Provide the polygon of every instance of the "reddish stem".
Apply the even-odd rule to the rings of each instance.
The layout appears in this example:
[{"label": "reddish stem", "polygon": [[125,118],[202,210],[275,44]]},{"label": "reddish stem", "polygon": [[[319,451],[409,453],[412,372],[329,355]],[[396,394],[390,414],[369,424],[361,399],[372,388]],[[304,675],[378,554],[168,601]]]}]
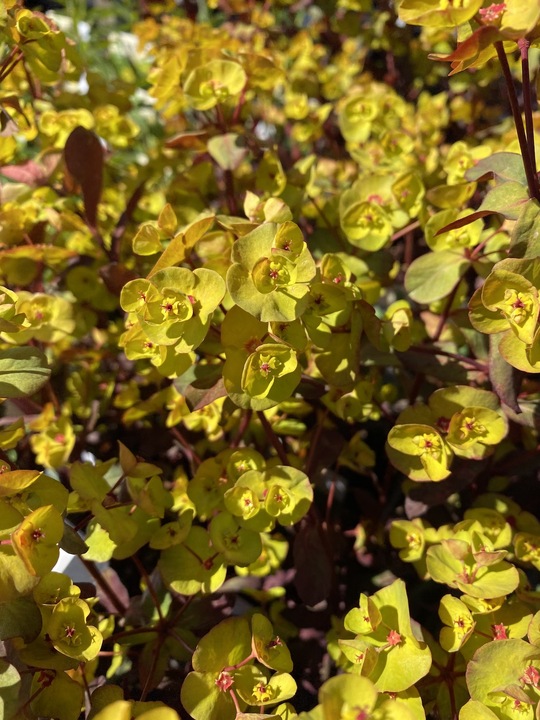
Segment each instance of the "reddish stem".
[{"label": "reddish stem", "polygon": [[494,43],[506,83],[507,91],[523,161],[524,169],[526,174],[529,193],[530,197],[540,201],[540,193],[537,176],[535,174],[531,160],[529,147],[520,110],[517,96],[511,72],[502,41]]},{"label": "reddish stem", "polygon": [[154,605],[157,611],[159,618],[160,622],[164,623],[164,618],[162,613],[161,606],[157,593],[151,580],[143,565],[137,555],[133,555],[132,558],[135,564],[145,583]]},{"label": "reddish stem", "polygon": [[289,465],[289,461],[287,457],[286,451],[282,441],[277,436],[274,432],[268,420],[262,411],[257,411],[257,414],[267,437],[275,449],[279,458],[284,465]]}]

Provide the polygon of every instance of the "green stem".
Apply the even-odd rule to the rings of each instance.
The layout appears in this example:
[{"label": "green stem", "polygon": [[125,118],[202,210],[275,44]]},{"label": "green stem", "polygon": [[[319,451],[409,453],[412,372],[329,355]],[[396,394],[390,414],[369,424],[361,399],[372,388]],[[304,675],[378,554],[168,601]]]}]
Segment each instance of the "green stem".
[{"label": "green stem", "polygon": [[502,41],[497,41],[495,46],[502,69],[506,84],[508,96],[510,104],[522,157],[530,197],[540,201],[540,191],[537,178],[531,162],[529,148],[514,84],[511,72]]}]

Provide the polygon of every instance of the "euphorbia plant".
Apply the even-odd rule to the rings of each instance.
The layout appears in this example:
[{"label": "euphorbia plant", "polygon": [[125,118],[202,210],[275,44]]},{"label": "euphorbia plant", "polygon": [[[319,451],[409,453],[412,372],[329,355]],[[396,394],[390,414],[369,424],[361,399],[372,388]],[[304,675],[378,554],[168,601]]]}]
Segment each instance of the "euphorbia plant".
[{"label": "euphorbia plant", "polygon": [[[369,2],[226,2],[146,4],[142,15],[126,9],[124,35],[110,35],[103,8],[84,17],[36,13],[11,0],[0,11],[1,196],[0,233],[0,578],[1,701],[4,718],[193,720],[441,718],[533,718],[538,714],[540,525],[537,506],[539,322],[538,218],[540,197],[535,155],[535,113],[530,73],[540,18],[535,2],[403,2],[374,9]],[[60,550],[81,559],[79,571],[59,572]],[[493,98],[500,73],[509,90],[510,112]],[[515,76],[522,79],[523,117],[518,106]]]}]

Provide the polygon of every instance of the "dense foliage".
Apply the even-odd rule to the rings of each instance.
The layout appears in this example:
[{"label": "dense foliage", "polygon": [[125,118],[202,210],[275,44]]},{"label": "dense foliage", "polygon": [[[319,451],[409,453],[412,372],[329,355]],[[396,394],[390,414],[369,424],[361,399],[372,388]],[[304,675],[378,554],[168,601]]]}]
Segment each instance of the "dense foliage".
[{"label": "dense foliage", "polygon": [[[0,5],[0,588],[0,719],[65,720],[294,720],[532,720],[540,716],[540,513],[538,440],[540,387],[540,190],[536,166],[534,86],[540,4],[526,0],[494,4],[480,0],[311,0],[111,3],[92,10],[73,0],[63,12],[40,13],[15,0]],[[57,569],[60,550],[79,559],[92,583]]]}]

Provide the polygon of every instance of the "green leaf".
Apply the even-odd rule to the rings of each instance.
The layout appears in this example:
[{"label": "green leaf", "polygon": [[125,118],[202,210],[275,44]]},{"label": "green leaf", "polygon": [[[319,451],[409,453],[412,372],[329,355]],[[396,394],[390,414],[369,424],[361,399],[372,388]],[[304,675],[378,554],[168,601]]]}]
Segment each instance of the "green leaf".
[{"label": "green leaf", "polygon": [[526,185],[513,181],[509,181],[497,186],[488,192],[478,210],[479,212],[488,211],[500,214],[506,218],[512,220],[517,220],[525,204],[529,201],[529,197]]},{"label": "green leaf", "polygon": [[33,593],[34,600],[39,605],[55,605],[63,598],[72,596],[77,597],[80,593],[80,589],[72,583],[71,579],[65,574],[55,572],[51,572],[42,578]]},{"label": "green leaf", "polygon": [[92,720],[132,720],[132,714],[131,710],[132,706],[132,702],[121,700],[116,700],[109,704],[94,716],[92,716]]},{"label": "green leaf", "polygon": [[446,595],[440,600],[439,612],[439,616],[446,627],[443,627],[440,634],[440,643],[442,648],[448,652],[456,652],[467,640],[474,629],[475,624],[470,611],[467,607],[464,602],[451,595]]},{"label": "green leaf", "polygon": [[290,674],[278,672],[267,678],[267,672],[255,665],[244,665],[235,672],[235,687],[239,696],[250,706],[264,706],[273,705],[287,700],[295,695],[297,688],[296,683]]},{"label": "green leaf", "polygon": [[16,668],[3,658],[0,658],[0,717],[4,720],[18,720],[14,715],[19,703],[20,675]]},{"label": "green leaf", "polygon": [[84,601],[74,597],[69,597],[61,600],[55,605],[46,625],[45,630],[56,650],[64,655],[83,662],[93,660],[99,653],[103,639],[101,633],[94,627],[86,624],[86,620],[90,612],[90,608]]},{"label": "green leaf", "polygon": [[75,461],[71,466],[70,471],[70,484],[73,490],[77,492],[79,496],[87,500],[96,500],[101,503],[109,491],[110,487],[104,476],[110,468],[110,463],[94,465],[88,462]]},{"label": "green leaf", "polygon": [[34,698],[30,704],[32,712],[38,717],[56,718],[54,720],[78,720],[84,701],[84,690],[82,685],[73,680],[64,672],[45,671],[34,674],[30,694]]},{"label": "green leaf", "polygon": [[20,346],[0,351],[0,398],[17,398],[32,395],[48,382],[51,372],[45,354],[37,348]]},{"label": "green leaf", "polygon": [[160,229],[167,235],[172,235],[175,231],[178,223],[176,215],[170,203],[167,203],[163,208],[158,218],[157,224]]},{"label": "green leaf", "polygon": [[184,260],[188,252],[213,224],[216,217],[212,214],[199,217],[174,236],[154,266],[148,274],[148,278],[152,277],[160,270],[177,265]]},{"label": "green leaf", "polygon": [[179,720],[179,716],[174,709],[167,707],[160,707],[158,708],[154,708],[140,714],[136,715],[138,720]]},{"label": "green leaf", "polygon": [[531,198],[523,207],[519,215],[512,231],[512,240],[510,246],[510,256],[518,258],[534,258],[540,256],[540,206],[537,200]]},{"label": "green leaf", "polygon": [[36,470],[13,470],[0,473],[0,498],[4,497],[8,497],[20,494],[32,486],[42,474]]},{"label": "green leaf", "polygon": [[197,671],[205,671],[219,672],[226,667],[233,666],[245,659],[250,654],[252,638],[249,622],[244,618],[230,618],[221,622],[202,638],[197,647],[192,659],[193,668]]},{"label": "green leaf", "polygon": [[[381,624],[378,629],[386,644],[390,643],[390,647],[380,651],[377,664],[370,674],[370,678],[375,684],[378,690],[388,692],[398,692],[408,689],[428,673],[431,667],[432,659],[430,650],[425,643],[417,640],[414,636],[412,631],[405,583],[401,580],[396,580],[390,585],[376,592],[372,598],[381,615]],[[400,640],[394,644],[390,642],[390,636],[393,630]],[[370,636],[363,636],[368,642]]]},{"label": "green leaf", "polygon": [[440,544],[431,546],[428,550],[426,555],[427,569],[433,580],[447,585],[452,588],[458,588],[464,593],[474,598],[491,599],[508,595],[518,587],[519,581],[519,575],[517,569],[509,563],[495,556],[492,563],[482,565],[482,553],[473,554],[471,546],[465,540],[443,540]]},{"label": "green leaf", "polygon": [[523,161],[521,154],[509,152],[498,152],[476,162],[474,166],[468,169],[465,174],[466,179],[470,181],[481,181],[495,178],[501,181],[513,181],[526,186],[526,175],[524,170]]},{"label": "green leaf", "polygon": [[59,544],[59,548],[72,555],[83,555],[89,548],[79,534],[69,525],[65,521],[64,526],[64,532]]},{"label": "green leaf", "polygon": [[262,545],[260,534],[246,529],[241,526],[238,520],[226,512],[221,512],[212,519],[209,528],[209,532],[213,545],[217,551],[221,552],[226,561],[231,565],[246,566],[256,561],[262,552]]},{"label": "green leaf", "polygon": [[322,706],[324,720],[337,720],[343,717],[343,709],[357,709],[358,713],[362,711],[369,717],[378,697],[378,692],[372,681],[367,678],[349,674],[343,674],[332,678],[324,683],[319,692],[319,701]]},{"label": "green leaf", "polygon": [[[529,281],[525,275],[506,269],[508,261],[503,261],[497,265],[487,278],[482,288],[482,300],[487,309],[493,311],[499,310],[507,321],[509,326],[521,341],[527,345],[532,344],[540,311],[540,305],[537,288]],[[526,263],[529,261],[513,260],[514,263]]]},{"label": "green leaf", "polygon": [[480,648],[468,664],[466,673],[467,685],[472,699],[490,705],[496,704],[490,701],[490,694],[494,691],[514,684],[518,684],[526,669],[535,660],[537,665],[540,658],[540,649],[520,639],[509,639],[490,642]]},{"label": "green leaf", "polygon": [[84,554],[84,559],[96,562],[105,562],[111,559],[114,551],[117,545],[111,538],[109,532],[105,529],[93,518],[88,525],[85,542],[88,548]]},{"label": "green leaf", "polygon": [[444,2],[432,2],[426,3],[415,0],[399,0],[398,7],[398,14],[400,19],[407,24],[419,25],[434,28],[454,28],[472,19],[482,5],[482,0],[473,0],[463,5],[448,4]]},{"label": "green leaf", "polygon": [[[484,445],[498,445],[506,435],[508,427],[505,416],[493,410],[483,407],[466,407],[461,411],[454,414],[451,419],[446,440],[457,454],[466,449],[479,450],[473,446]],[[473,455],[464,454],[463,457],[476,457],[473,451]]]},{"label": "green leaf", "polygon": [[276,670],[283,672],[290,672],[293,668],[292,660],[288,649],[285,644],[274,632],[272,625],[268,619],[259,613],[252,616],[252,648],[258,660],[267,667]]},{"label": "green leaf", "polygon": [[158,564],[165,583],[178,593],[189,595],[193,595],[199,592],[208,593],[215,592],[224,582],[226,575],[226,567],[223,556],[214,549],[210,542],[209,534],[201,527],[192,527],[188,536],[182,545],[169,548],[162,551],[160,560]]},{"label": "green leaf", "polygon": [[359,607],[351,609],[344,618],[344,627],[351,632],[357,634],[366,635],[370,634],[376,630],[381,621],[381,615],[376,605],[372,599],[364,594],[360,594]]},{"label": "green leaf", "polygon": [[530,33],[537,32],[537,28],[540,18],[540,6],[536,3],[531,3],[526,0],[507,0],[505,4],[505,10],[502,16],[501,26],[501,30],[507,37],[511,37],[516,40],[526,37]]},{"label": "green leaf", "polygon": [[0,618],[0,640],[6,640],[19,637],[23,639],[26,644],[32,642],[39,634],[41,630],[42,622],[41,614],[35,602],[29,598],[18,598],[10,602],[3,603],[1,607]]},{"label": "green leaf", "polygon": [[473,294],[469,302],[469,316],[471,324],[475,330],[481,333],[492,334],[503,332],[508,329],[508,321],[499,311],[489,310],[484,304],[482,298],[482,292],[483,288],[479,287]]},{"label": "green leaf", "polygon": [[[186,677],[181,688],[181,703],[194,720],[235,720],[236,716],[235,706],[230,693],[220,690],[216,684],[217,676],[215,672],[191,672]],[[245,703],[239,699],[241,709],[245,708]]]},{"label": "green leaf", "polygon": [[227,273],[227,287],[236,305],[263,322],[292,322],[306,309],[308,302],[309,283],[313,278],[317,269],[305,242],[301,242],[301,250],[297,246],[297,240],[293,229],[297,227],[294,223],[288,222],[282,224],[264,223],[234,243],[232,251],[232,263]]},{"label": "green leaf", "polygon": [[198,110],[207,110],[228,99],[240,94],[246,83],[248,77],[240,64],[231,60],[215,59],[192,70],[184,85],[184,91],[190,105]]},{"label": "green leaf", "polygon": [[246,156],[248,151],[243,137],[235,133],[229,133],[212,137],[208,142],[208,152],[218,165],[224,170],[234,171],[239,167]]},{"label": "green leaf", "polygon": [[446,297],[465,274],[470,265],[470,261],[461,254],[448,250],[434,253],[428,253],[419,257],[409,266],[405,278],[405,286],[410,298],[416,302],[427,304]]},{"label": "green leaf", "polygon": [[[534,359],[534,365],[531,361],[533,360],[532,353],[528,352],[527,347],[512,331],[508,331],[502,336],[499,348],[500,352],[503,358],[513,367],[526,373],[540,373],[540,359]],[[537,345],[540,340],[539,330],[534,341]]]},{"label": "green leaf", "polygon": [[145,256],[154,254],[162,250],[162,244],[160,238],[160,233],[153,223],[149,222],[141,225],[132,240],[133,251],[135,254]]},{"label": "green leaf", "polygon": [[58,560],[59,552],[58,544],[62,538],[64,526],[62,516],[51,504],[39,508],[26,516],[21,524],[12,534],[12,541],[14,549],[23,561],[31,574],[42,576],[51,570]]},{"label": "green leaf", "polygon": [[386,451],[392,464],[413,480],[420,481],[426,481],[430,480],[436,482],[443,480],[449,476],[453,454],[451,449],[443,437],[432,426],[421,424],[398,424],[391,429],[387,439]]},{"label": "green leaf", "polygon": [[469,700],[461,709],[459,715],[459,720],[498,720],[499,715],[497,715],[485,705],[481,702],[474,700]]}]

